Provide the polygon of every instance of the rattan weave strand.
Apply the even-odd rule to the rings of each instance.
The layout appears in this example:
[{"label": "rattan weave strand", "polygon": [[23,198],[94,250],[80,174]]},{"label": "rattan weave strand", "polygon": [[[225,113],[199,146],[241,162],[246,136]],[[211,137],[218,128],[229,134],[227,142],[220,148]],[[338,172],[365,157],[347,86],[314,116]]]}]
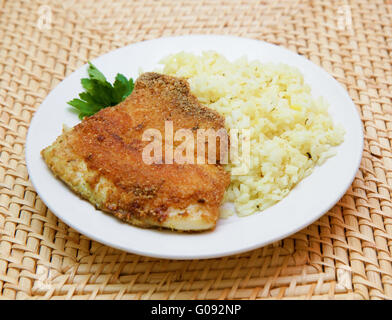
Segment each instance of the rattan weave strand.
[{"label": "rattan weave strand", "polygon": [[[241,0],[179,0],[147,1],[73,0],[43,1],[0,0],[0,281],[0,297],[6,299],[253,299],[392,299],[392,209],[391,192],[392,170],[391,144],[392,132],[392,75],[391,56],[392,34],[392,0],[325,1],[321,0],[263,1]],[[291,237],[251,252],[219,259],[186,261],[159,260],[121,252],[91,240],[70,228],[50,212],[35,192],[29,180],[24,159],[24,142],[31,117],[50,90],[69,74],[88,60],[127,44],[163,36],[207,33],[236,35],[263,40],[283,46],[305,56],[325,69],[345,86],[360,112],[365,132],[365,147],[360,169],[351,187],[337,205],[315,223]]]}]

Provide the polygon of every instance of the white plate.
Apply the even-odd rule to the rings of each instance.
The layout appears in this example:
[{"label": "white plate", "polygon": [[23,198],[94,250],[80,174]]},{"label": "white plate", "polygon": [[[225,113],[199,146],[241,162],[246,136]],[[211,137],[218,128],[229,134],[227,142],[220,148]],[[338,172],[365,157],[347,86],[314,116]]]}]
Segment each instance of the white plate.
[{"label": "white plate", "polygon": [[54,177],[40,156],[40,151],[52,143],[61,132],[63,124],[73,126],[79,122],[77,115],[71,112],[66,102],[77,96],[82,90],[80,79],[86,76],[86,65],[77,70],[58,85],[47,97],[34,115],[28,133],[26,145],[26,158],[28,171],[32,182],[40,197],[57,216],[70,226],[93,239],[110,246],[138,254],[155,257],[181,259],[206,258],[225,256],[257,248],[288,236],[312,223],[327,211],[342,197],[352,181],[359,166],[363,147],[362,124],[355,106],[344,88],[324,70],[299,55],[280,47],[255,40],[226,36],[184,36],[159,39],[137,43],[115,50],[92,61],[112,82],[117,72],[136,78],[140,69],[150,71],[156,68],[160,59],[167,55],[181,51],[199,53],[206,50],[215,50],[231,60],[246,55],[250,60],[257,59],[263,62],[281,62],[297,67],[304,74],[305,80],[311,87],[313,95],[325,97],[330,104],[329,112],[335,121],[342,124],[346,130],[345,141],[337,149],[337,155],[331,158],[295,187],[286,198],[265,211],[243,218],[233,217],[219,221],[215,230],[208,232],[193,234],[186,234],[138,228],[124,223],[109,215],[95,209],[89,202],[82,200],[65,186],[62,182]]}]

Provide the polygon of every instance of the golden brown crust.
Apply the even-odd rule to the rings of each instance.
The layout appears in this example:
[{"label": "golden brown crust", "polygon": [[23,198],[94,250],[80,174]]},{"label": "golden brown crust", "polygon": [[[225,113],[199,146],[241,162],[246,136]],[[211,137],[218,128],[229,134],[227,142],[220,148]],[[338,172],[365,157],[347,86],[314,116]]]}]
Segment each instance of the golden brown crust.
[{"label": "golden brown crust", "polygon": [[[173,121],[174,132],[179,128],[189,129],[200,128],[217,130],[224,127],[224,119],[217,113],[201,105],[190,92],[188,83],[180,79],[153,73],[144,73],[136,82],[134,91],[125,101],[114,107],[104,109],[84,120],[64,136],[61,143],[57,148],[61,148],[74,158],[79,159],[86,165],[89,172],[87,182],[89,190],[97,190],[97,184],[101,187],[103,179],[112,185],[106,191],[104,201],[95,204],[103,210],[111,213],[119,218],[137,225],[159,225],[166,220],[170,212],[169,208],[183,209],[185,215],[189,207],[195,205],[204,212],[204,218],[215,224],[219,214],[219,207],[222,201],[224,192],[230,181],[229,175],[220,165],[206,164],[146,164],[142,159],[142,150],[150,142],[142,141],[142,133],[149,128],[159,129],[164,139],[165,120]],[[43,152],[45,160],[56,174],[56,165],[50,165],[49,150]],[[175,142],[174,147],[181,142]],[[61,172],[58,176],[63,179]]]}]

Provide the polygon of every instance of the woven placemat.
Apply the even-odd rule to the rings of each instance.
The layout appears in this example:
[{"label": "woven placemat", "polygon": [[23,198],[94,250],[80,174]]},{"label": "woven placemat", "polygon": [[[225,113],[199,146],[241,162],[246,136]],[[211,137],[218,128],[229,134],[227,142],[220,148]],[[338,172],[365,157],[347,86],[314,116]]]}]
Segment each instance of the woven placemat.
[{"label": "woven placemat", "polygon": [[[271,1],[232,0],[202,1],[183,0],[145,1],[76,0],[40,1],[0,0],[0,234],[0,297],[6,299],[40,298],[45,299],[277,299],[285,298],[348,299],[392,299],[392,211],[391,192],[392,170],[391,146],[392,118],[392,69],[391,65],[392,25],[392,0],[370,0],[334,1],[313,0]],[[116,250],[91,240],[70,228],[49,211],[36,193],[29,180],[24,159],[24,144],[28,126],[34,112],[52,88],[73,71],[88,60],[119,47],[142,40],[190,33],[205,34],[228,34],[264,40],[287,48],[305,56],[325,69],[345,86],[360,112],[364,124],[365,144],[361,166],[351,187],[335,207],[312,225],[288,238],[257,250],[220,259],[185,261],[163,260],[139,256]]]}]

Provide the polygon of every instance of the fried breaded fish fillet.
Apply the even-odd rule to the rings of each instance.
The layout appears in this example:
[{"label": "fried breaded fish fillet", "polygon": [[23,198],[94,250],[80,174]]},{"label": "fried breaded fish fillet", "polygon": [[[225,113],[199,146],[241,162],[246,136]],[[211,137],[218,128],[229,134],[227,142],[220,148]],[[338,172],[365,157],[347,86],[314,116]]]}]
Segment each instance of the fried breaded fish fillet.
[{"label": "fried breaded fish fillet", "polygon": [[142,150],[149,142],[143,141],[142,134],[148,128],[158,129],[162,134],[164,144],[164,133],[165,121],[172,121],[174,133],[179,128],[196,130],[200,128],[218,130],[224,127],[224,118],[217,113],[201,105],[191,93],[186,80],[155,73],[144,73],[137,80],[132,94],[121,103],[116,106],[103,109],[94,115],[86,118],[79,124],[59,136],[55,142],[41,152],[43,158],[54,174],[63,181],[75,192],[92,203],[98,208],[127,222],[142,227],[162,227],[177,230],[197,231],[210,229],[215,226],[219,215],[219,208],[226,188],[230,181],[229,175],[220,164],[146,164],[142,158]]}]

